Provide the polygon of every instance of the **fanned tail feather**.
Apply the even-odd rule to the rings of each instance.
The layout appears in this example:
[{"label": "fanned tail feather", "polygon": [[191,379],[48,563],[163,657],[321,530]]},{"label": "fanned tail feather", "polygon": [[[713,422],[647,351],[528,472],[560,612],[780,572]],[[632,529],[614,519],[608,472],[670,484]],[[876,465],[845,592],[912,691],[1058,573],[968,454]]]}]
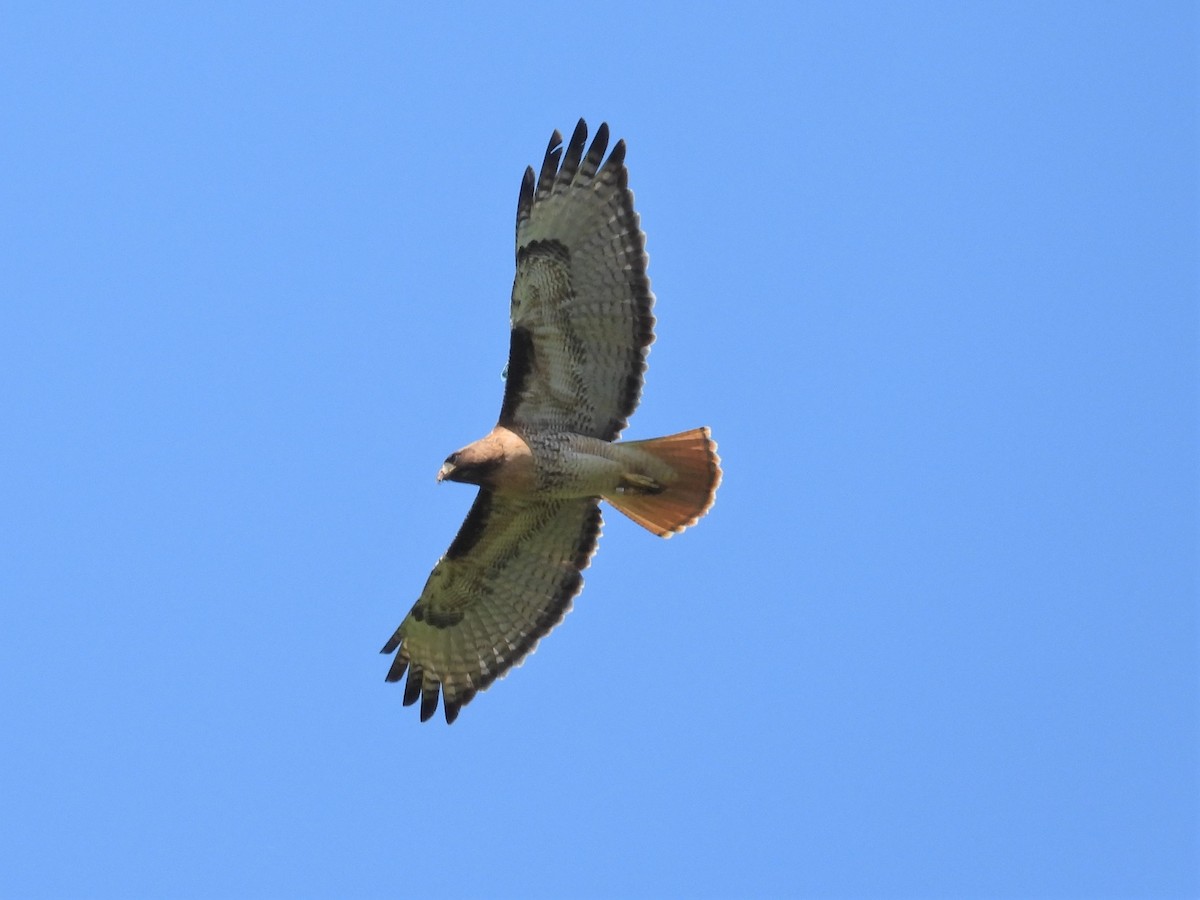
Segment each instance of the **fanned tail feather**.
[{"label": "fanned tail feather", "polygon": [[669,537],[696,523],[712,506],[722,475],[716,443],[711,439],[709,428],[703,427],[673,435],[642,441],[622,442],[616,446],[627,447],[648,455],[668,467],[674,476],[659,483],[656,479],[631,476],[629,484],[614,494],[604,498],[618,510],[656,535]]}]

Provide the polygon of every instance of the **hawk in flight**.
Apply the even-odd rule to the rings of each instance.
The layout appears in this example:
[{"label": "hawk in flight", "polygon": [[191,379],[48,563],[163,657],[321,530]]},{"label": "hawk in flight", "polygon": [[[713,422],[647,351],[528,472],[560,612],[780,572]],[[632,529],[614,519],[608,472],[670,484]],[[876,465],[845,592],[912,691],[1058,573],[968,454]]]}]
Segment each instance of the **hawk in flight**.
[{"label": "hawk in flight", "polygon": [[651,440],[616,442],[638,403],[654,326],[644,238],[628,184],[624,141],[618,141],[606,158],[609,129],[602,123],[589,148],[585,121],[580,120],[564,150],[560,133],[553,132],[538,176],[528,167],[521,184],[516,217],[516,272],[510,308],[511,334],[505,389],[497,425],[483,438],[449,455],[436,478],[478,485],[479,493],[455,539],[433,570],[418,600],[381,652],[396,655],[386,678],[394,682],[407,675],[403,704],[419,703],[422,722],[434,716],[440,693],[446,722],[453,722],[465,704],[533,650],[538,641],[563,619],[578,591],[601,531],[601,499],[656,535],[668,537],[695,523],[712,505],[721,476],[720,461],[707,427]]}]

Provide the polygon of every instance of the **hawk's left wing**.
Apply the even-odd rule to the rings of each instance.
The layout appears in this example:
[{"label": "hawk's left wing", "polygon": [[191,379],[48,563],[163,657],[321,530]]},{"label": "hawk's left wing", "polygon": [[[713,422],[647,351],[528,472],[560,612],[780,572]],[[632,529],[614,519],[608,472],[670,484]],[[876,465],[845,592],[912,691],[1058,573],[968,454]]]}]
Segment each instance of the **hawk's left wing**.
[{"label": "hawk's left wing", "polygon": [[420,597],[381,652],[398,652],[386,678],[395,682],[408,672],[403,701],[406,706],[420,700],[422,722],[435,713],[440,689],[446,722],[454,722],[460,708],[533,650],[539,639],[561,621],[582,586],[582,570],[590,563],[602,526],[597,499],[549,500],[504,496],[482,487],[455,540],[432,572]]}]

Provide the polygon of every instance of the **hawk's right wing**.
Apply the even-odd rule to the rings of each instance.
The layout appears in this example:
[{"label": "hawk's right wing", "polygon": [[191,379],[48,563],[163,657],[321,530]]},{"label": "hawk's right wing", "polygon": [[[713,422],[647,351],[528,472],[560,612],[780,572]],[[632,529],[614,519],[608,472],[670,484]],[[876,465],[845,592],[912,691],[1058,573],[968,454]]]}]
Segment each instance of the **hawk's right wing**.
[{"label": "hawk's right wing", "polygon": [[646,272],[645,240],[628,186],[624,141],[619,141],[605,161],[609,128],[602,124],[585,156],[586,124],[580,119],[563,156],[560,133],[554,131],[536,182],[532,167],[525,172],[517,210],[516,274],[511,301],[511,336],[508,379],[499,423],[508,427],[570,431],[606,440],[617,438],[638,403],[655,321],[651,311],[654,299]]}]

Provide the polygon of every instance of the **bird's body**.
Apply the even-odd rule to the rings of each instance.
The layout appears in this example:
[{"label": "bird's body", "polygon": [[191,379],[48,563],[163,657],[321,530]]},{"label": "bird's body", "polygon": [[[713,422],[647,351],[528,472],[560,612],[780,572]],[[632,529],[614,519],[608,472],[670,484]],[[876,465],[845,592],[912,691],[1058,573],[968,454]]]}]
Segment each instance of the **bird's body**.
[{"label": "bird's body", "polygon": [[603,124],[585,157],[586,127],[581,119],[563,155],[560,134],[554,132],[537,182],[530,168],[523,179],[517,213],[517,271],[512,294],[510,348],[506,386],[498,424],[487,435],[447,457],[437,479],[479,485],[479,494],[456,538],[432,572],[420,598],[382,651],[398,653],[386,678],[393,682],[408,674],[404,704],[420,701],[422,721],[432,716],[440,693],[447,722],[453,722],[462,706],[525,656],[562,617],[579,590],[601,529],[599,505],[602,498],[656,535],[667,537],[693,524],[712,504],[722,471],[707,427],[646,441],[616,442],[639,399],[654,322],[642,233],[627,185],[623,141],[604,159],[609,130]]},{"label": "bird's body", "polygon": [[639,448],[636,442],[612,442],[564,431],[530,431],[523,435],[503,426],[497,426],[486,436],[452,455],[439,473],[438,479],[476,484],[502,494],[522,494],[533,492],[544,498],[565,499],[617,496],[640,484],[647,489],[670,483],[676,473],[668,464]]}]

